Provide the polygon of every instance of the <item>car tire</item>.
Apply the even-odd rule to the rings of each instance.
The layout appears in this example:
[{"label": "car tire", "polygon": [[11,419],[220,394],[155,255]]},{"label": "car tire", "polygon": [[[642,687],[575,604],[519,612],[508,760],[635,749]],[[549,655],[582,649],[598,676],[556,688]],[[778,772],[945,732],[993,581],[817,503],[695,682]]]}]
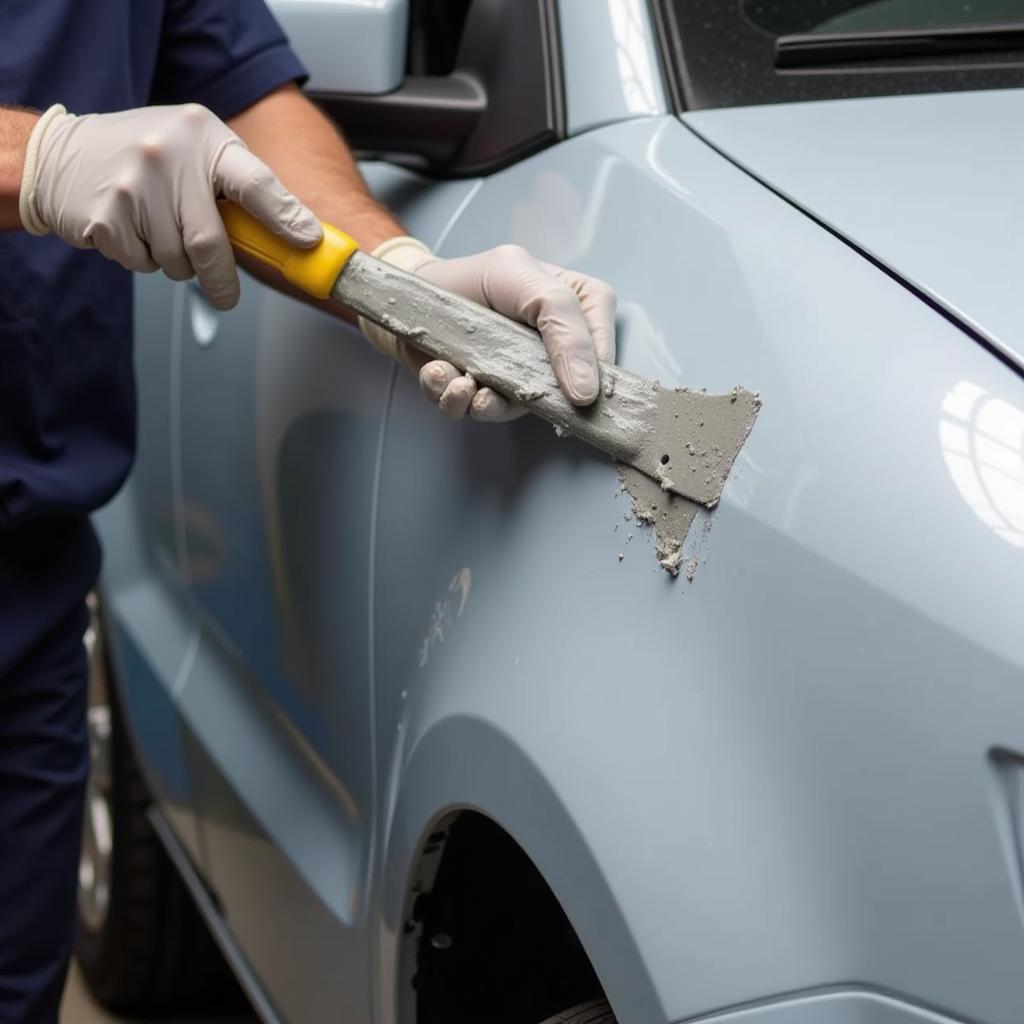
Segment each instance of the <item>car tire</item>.
[{"label": "car tire", "polygon": [[547,1019],[541,1024],[616,1024],[616,1019],[608,1003],[604,1000],[594,1000],[576,1006]]},{"label": "car tire", "polygon": [[92,761],[88,786],[78,892],[78,916],[75,955],[91,993],[108,1009],[133,1013],[180,1006],[234,991],[228,968],[146,816],[151,800],[134,756],[109,672],[97,603],[90,598],[91,622],[85,638],[90,664],[88,723]]}]

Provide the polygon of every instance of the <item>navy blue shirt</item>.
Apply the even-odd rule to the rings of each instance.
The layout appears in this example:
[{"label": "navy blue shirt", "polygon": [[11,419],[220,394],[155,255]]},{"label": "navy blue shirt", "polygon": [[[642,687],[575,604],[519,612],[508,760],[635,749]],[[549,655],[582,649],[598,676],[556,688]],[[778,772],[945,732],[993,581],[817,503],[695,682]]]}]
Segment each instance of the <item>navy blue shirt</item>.
[{"label": "navy blue shirt", "polygon": [[[80,519],[110,498],[124,482],[134,452],[135,408],[132,354],[131,274],[94,252],[74,250],[54,237],[33,238],[22,232],[0,232],[0,534],[29,521],[55,517]],[[0,5],[0,104],[45,108],[58,101],[73,113],[109,112],[151,104],[200,103],[227,119],[284,83],[304,78],[304,70],[262,0],[1,0]]]}]

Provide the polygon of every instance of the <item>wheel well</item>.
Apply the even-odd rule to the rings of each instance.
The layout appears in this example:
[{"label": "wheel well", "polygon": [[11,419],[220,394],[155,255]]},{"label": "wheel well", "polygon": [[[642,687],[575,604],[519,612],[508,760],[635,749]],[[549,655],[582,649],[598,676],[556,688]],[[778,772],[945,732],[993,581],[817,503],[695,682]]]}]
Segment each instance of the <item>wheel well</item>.
[{"label": "wheel well", "polygon": [[432,831],[423,846],[406,919],[403,955],[407,985],[405,1006],[414,1007],[416,1024],[467,1024],[487,1020],[491,1024],[528,1024],[541,1021],[568,1007],[603,996],[601,985],[575,932],[555,896],[525,852],[510,835],[488,818],[471,810],[450,813]]}]

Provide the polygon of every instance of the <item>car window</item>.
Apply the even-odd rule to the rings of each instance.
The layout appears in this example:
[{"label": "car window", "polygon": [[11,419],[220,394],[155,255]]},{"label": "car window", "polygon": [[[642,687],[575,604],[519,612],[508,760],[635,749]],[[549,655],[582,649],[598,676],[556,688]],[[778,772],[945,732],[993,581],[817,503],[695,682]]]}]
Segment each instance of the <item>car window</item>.
[{"label": "car window", "polygon": [[454,71],[459,46],[466,22],[471,0],[412,0],[410,11],[410,28],[407,61],[407,73],[413,75],[445,75]]},{"label": "car window", "polygon": [[816,99],[1024,86],[1024,0],[654,0],[674,97],[680,110]]}]

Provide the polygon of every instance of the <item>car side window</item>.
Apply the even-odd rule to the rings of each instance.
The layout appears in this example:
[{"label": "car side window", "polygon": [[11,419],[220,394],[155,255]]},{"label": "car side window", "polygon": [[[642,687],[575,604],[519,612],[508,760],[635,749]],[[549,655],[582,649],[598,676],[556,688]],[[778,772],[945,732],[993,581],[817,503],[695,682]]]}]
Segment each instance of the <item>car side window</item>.
[{"label": "car side window", "polygon": [[407,74],[420,76],[425,75],[437,76],[449,74],[454,71],[459,48],[466,22],[471,0],[413,0],[411,6]]},{"label": "car side window", "polygon": [[652,0],[675,107],[681,111],[782,102],[994,88],[1019,88],[1024,82],[1024,25],[1018,0],[806,0]]}]

